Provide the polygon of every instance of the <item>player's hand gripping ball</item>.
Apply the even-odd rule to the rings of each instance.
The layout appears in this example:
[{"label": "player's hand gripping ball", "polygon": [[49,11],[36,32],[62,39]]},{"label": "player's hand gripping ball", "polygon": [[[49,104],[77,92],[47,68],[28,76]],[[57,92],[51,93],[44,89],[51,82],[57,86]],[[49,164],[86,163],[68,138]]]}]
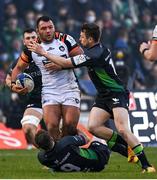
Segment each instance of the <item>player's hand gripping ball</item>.
[{"label": "player's hand gripping ball", "polygon": [[20,73],[17,77],[16,81],[16,85],[17,85],[24,88],[26,87],[28,90],[28,92],[31,92],[34,88],[34,83],[33,79],[29,74],[25,73]]}]

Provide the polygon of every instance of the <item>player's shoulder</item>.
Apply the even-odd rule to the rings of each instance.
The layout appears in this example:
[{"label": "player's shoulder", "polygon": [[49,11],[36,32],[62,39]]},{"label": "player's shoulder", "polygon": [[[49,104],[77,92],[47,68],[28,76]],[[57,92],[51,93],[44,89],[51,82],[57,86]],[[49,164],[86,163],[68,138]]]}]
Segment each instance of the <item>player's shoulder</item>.
[{"label": "player's shoulder", "polygon": [[29,50],[28,49],[25,45],[23,48],[24,55],[25,53],[27,56],[31,56],[31,51]]},{"label": "player's shoulder", "polygon": [[72,44],[76,44],[76,42],[74,38],[70,35],[65,33],[59,32],[55,32],[55,36],[54,34],[55,39],[59,39],[61,41],[65,43],[68,42]]},{"label": "player's shoulder", "polygon": [[100,44],[99,47],[100,51],[100,55],[104,57],[110,57],[111,56],[111,52],[109,48],[104,45]]}]

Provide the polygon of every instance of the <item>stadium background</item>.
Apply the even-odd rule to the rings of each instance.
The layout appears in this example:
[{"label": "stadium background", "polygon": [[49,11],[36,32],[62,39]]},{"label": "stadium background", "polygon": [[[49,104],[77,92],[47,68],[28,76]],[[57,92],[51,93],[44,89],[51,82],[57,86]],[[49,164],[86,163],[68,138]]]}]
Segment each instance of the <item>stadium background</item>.
[{"label": "stadium background", "polygon": [[[96,22],[102,29],[102,33],[101,42],[112,50],[113,54],[113,58],[118,74],[131,91],[130,100],[130,124],[132,130],[142,143],[149,146],[157,146],[157,127],[156,123],[157,109],[157,95],[156,91],[157,87],[157,63],[148,62],[143,59],[138,50],[140,42],[150,40],[152,35],[152,31],[157,22],[157,0],[96,0],[28,0],[0,0],[0,123],[0,140],[3,145],[5,140],[16,133],[11,129],[6,129],[6,127],[17,129],[21,128],[20,122],[24,108],[24,98],[20,98],[17,94],[11,93],[9,89],[4,86],[4,81],[10,63],[17,59],[22,49],[22,30],[29,27],[35,28],[36,19],[42,15],[49,15],[53,18],[57,31],[67,33],[73,36],[78,41],[81,24],[84,22]],[[75,70],[79,81],[82,92],[81,115],[80,122],[85,123],[96,92],[88,76],[85,68]],[[113,126],[112,121],[108,125]]]}]

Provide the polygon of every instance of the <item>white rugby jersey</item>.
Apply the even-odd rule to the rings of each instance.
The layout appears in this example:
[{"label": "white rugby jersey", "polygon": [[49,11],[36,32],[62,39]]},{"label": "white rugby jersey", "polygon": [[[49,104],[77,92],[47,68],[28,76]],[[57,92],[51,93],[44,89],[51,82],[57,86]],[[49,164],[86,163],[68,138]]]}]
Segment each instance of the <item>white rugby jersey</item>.
[{"label": "white rugby jersey", "polygon": [[[32,52],[31,54],[32,58],[38,67],[39,67],[42,74],[42,80],[43,90],[53,89],[67,89],[78,88],[78,85],[76,81],[76,78],[72,69],[56,71],[47,71],[44,66],[44,64],[51,62],[50,61],[44,57]],[[69,35],[56,32],[54,40],[50,43],[41,43],[41,45],[44,49],[50,53],[60,56],[67,57],[69,57],[69,53],[75,48],[78,47],[78,46],[75,40],[70,36]],[[27,54],[23,52],[23,54],[21,54],[21,59],[25,62],[29,62],[29,58],[26,58]]]}]

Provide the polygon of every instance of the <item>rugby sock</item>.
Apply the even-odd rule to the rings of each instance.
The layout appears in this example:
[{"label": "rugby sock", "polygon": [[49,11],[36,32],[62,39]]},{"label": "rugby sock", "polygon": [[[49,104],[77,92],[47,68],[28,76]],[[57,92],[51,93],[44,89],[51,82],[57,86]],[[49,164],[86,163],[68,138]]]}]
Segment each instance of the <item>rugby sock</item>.
[{"label": "rugby sock", "polygon": [[128,147],[128,144],[127,143],[117,132],[113,131],[113,133],[111,137],[107,142],[108,146],[111,147],[115,144],[120,144],[126,147]]},{"label": "rugby sock", "polygon": [[[124,146],[121,144],[117,144],[119,143],[115,144],[109,149],[112,150],[114,152],[116,152],[122,155],[123,156],[128,157],[128,149]],[[110,144],[112,144],[111,142]]]},{"label": "rugby sock", "polygon": [[138,144],[138,145],[132,148],[132,149],[134,152],[136,156],[137,156],[141,163],[143,169],[144,169],[151,166],[149,163],[143,150],[143,146],[140,144]]},{"label": "rugby sock", "polygon": [[115,152],[117,152],[126,157],[128,157],[128,146],[126,142],[120,135],[115,132],[113,132],[112,136],[107,142],[108,146],[110,149],[111,150]]}]

